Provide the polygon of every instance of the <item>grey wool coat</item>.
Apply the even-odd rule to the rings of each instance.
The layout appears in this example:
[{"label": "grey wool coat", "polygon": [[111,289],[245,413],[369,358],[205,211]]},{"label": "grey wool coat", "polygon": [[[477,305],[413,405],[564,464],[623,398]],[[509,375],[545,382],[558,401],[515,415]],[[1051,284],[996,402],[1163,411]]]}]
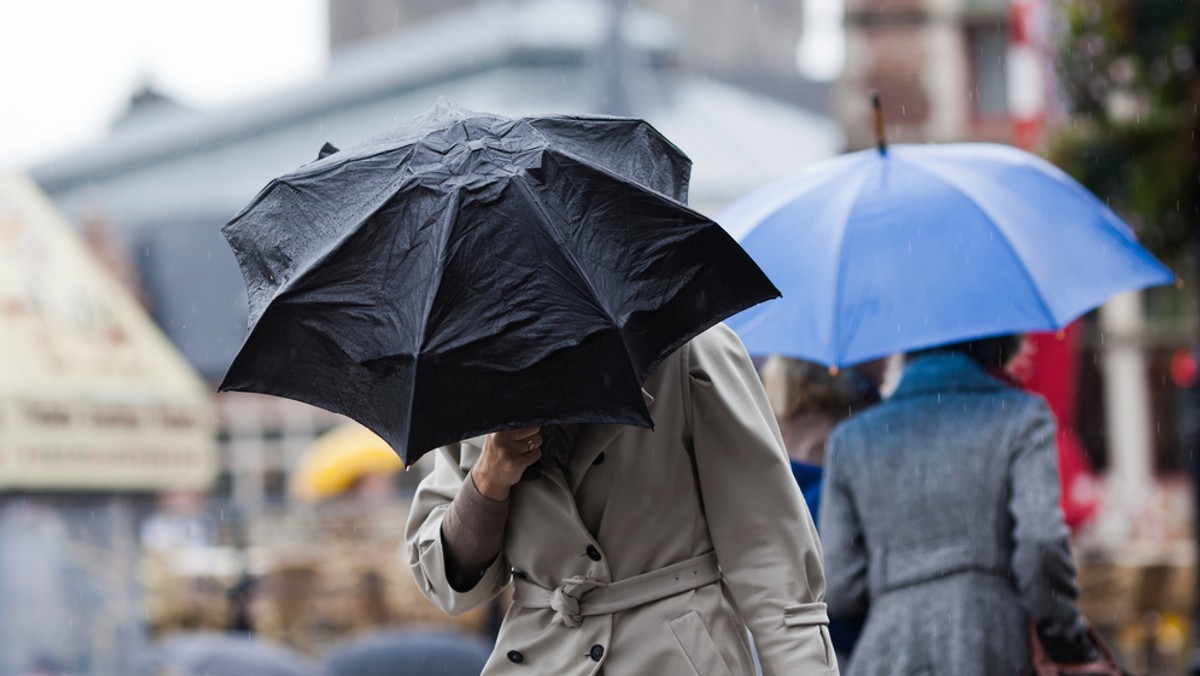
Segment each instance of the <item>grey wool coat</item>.
[{"label": "grey wool coat", "polygon": [[[484,674],[741,676],[755,673],[746,631],[751,630],[766,676],[838,674],[828,635],[821,556],[815,528],[791,475],[779,433],[757,375],[736,336],[724,326],[716,326],[666,358],[643,386],[656,429],[611,425],[585,425],[580,429],[565,474],[543,462],[543,477],[513,487],[503,549],[477,585],[462,594],[448,584],[440,526],[447,509],[481,452],[481,438],[442,448],[436,454],[436,467],[418,488],[407,529],[409,564],[422,592],[444,610],[455,614],[487,602],[516,579],[513,601]],[[619,610],[599,603],[609,582],[623,584],[640,575],[658,575],[655,583],[623,598]],[[671,570],[699,557],[715,563],[702,574],[699,569]],[[683,590],[655,599],[674,585]]]},{"label": "grey wool coat", "polygon": [[964,354],[945,352],[919,357],[908,364],[892,398],[835,428],[828,445],[827,470],[820,514],[828,582],[827,599],[831,616],[868,617],[845,673],[875,676],[926,674],[1011,676],[1029,665],[1028,620],[1035,619],[1046,646],[1089,651],[1076,601],[1075,573],[1060,507],[1053,418],[1040,399],[1002,384]]}]

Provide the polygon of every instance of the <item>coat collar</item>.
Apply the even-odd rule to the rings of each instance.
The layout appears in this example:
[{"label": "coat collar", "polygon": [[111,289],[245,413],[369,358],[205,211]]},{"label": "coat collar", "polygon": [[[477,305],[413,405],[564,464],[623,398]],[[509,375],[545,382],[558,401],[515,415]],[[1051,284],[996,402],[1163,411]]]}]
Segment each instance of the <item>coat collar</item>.
[{"label": "coat collar", "polygon": [[[566,488],[573,494],[578,489],[583,477],[596,459],[612,442],[619,433],[628,426],[616,424],[583,424],[574,443],[574,449],[568,464],[571,478],[570,486],[559,471],[545,471],[542,476],[547,477]],[[480,449],[483,448],[486,435],[481,435],[463,441]],[[642,390],[643,400],[648,410],[653,414],[652,406],[655,398],[643,388]]]},{"label": "coat collar", "polygon": [[[575,442],[573,452],[569,462],[570,476],[570,490],[573,495],[578,489],[584,476],[595,460],[613,441],[620,432],[628,427],[627,425],[611,424],[599,424],[595,425],[583,425]],[[643,388],[642,392],[644,403],[653,416],[654,397]]]},{"label": "coat collar", "polygon": [[895,400],[941,393],[971,391],[998,391],[1007,389],[1006,385],[989,374],[970,357],[960,353],[948,351],[924,355],[908,363],[904,368],[899,385],[890,398]]}]

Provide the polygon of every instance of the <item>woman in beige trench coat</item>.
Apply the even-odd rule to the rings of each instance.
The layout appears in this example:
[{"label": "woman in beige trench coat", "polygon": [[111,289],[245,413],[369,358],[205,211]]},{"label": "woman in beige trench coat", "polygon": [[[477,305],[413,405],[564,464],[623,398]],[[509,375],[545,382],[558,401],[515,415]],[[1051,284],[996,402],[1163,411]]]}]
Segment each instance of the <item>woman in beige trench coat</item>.
[{"label": "woman in beige trench coat", "polygon": [[[489,504],[470,474],[490,439],[481,437],[438,450],[435,468],[419,487],[407,527],[408,562],[423,593],[446,612],[460,613],[487,602],[514,581],[514,602],[505,618],[484,674],[743,675],[755,673],[746,628],[752,634],[765,676],[838,674],[828,636],[821,554],[813,523],[790,473],[779,432],[757,376],[738,338],[721,324],[688,343],[664,360],[643,386],[655,430],[613,425],[582,425],[564,468],[544,459],[542,478],[513,485],[505,502]],[[443,533],[446,517],[464,513],[489,515],[453,527],[483,541],[496,535],[500,550],[474,581],[452,584],[454,564]],[[522,440],[533,448],[535,435]]]}]

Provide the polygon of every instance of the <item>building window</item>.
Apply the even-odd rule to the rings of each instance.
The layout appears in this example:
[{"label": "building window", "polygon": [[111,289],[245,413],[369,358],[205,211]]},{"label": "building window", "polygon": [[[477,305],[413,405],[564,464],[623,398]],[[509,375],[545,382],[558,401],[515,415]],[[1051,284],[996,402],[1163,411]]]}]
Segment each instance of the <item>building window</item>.
[{"label": "building window", "polygon": [[971,75],[971,86],[970,97],[973,111],[976,117],[993,117],[1006,116],[1008,111],[1007,72],[1006,55],[1008,42],[1007,27],[1003,24],[992,24],[984,26],[974,26],[967,29],[967,43]]}]

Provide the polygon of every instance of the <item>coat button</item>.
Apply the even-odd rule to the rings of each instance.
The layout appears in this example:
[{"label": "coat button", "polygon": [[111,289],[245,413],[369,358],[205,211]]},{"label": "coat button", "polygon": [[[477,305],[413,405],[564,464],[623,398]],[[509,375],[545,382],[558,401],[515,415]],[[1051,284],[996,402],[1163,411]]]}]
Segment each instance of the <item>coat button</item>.
[{"label": "coat button", "polygon": [[511,650],[507,653],[507,657],[513,664],[518,664],[522,663],[524,659],[523,654],[519,651],[515,650]]},{"label": "coat button", "polygon": [[605,460],[605,455],[603,451],[593,460],[593,465],[598,465],[602,464]]},{"label": "coat button", "polygon": [[592,560],[597,562],[601,560],[602,556],[600,552],[592,545],[588,545],[586,551],[586,555]]},{"label": "coat button", "polygon": [[588,654],[591,659],[596,662],[600,662],[603,657],[605,650],[603,646],[598,644],[592,646]]}]

